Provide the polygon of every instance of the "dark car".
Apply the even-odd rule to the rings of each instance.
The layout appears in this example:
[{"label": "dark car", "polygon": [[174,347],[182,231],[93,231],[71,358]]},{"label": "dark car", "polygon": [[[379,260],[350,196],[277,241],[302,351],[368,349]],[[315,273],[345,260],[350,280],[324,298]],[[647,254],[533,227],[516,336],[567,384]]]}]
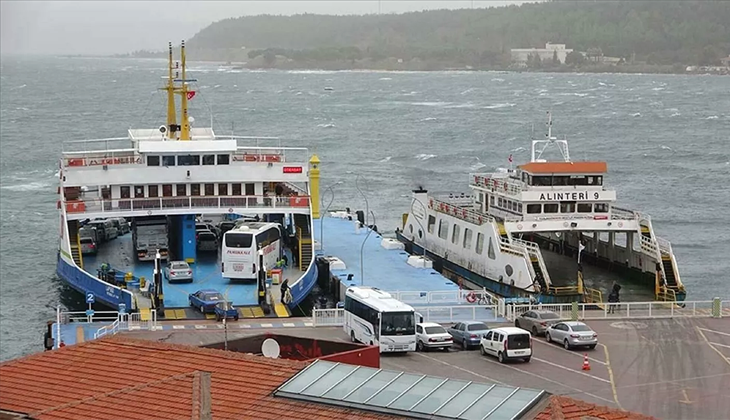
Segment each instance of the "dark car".
[{"label": "dark car", "polygon": [[465,351],[472,347],[479,345],[481,339],[487,332],[489,328],[485,323],[477,321],[462,321],[464,322],[459,322],[447,330],[452,337],[454,342],[461,344],[461,345]]},{"label": "dark car", "polygon": [[210,230],[202,230],[196,232],[196,236],[197,248],[198,251],[217,251],[219,242],[218,241],[218,236]]},{"label": "dark car", "polygon": [[236,308],[232,304],[231,302],[225,301],[221,301],[223,302],[218,302],[215,306],[216,321],[220,321],[223,319],[233,319],[237,321],[239,318],[239,314]]},{"label": "dark car", "polygon": [[197,308],[203,313],[214,313],[216,305],[220,302],[225,301],[221,293],[213,289],[203,289],[189,295],[189,300],[190,306]]}]

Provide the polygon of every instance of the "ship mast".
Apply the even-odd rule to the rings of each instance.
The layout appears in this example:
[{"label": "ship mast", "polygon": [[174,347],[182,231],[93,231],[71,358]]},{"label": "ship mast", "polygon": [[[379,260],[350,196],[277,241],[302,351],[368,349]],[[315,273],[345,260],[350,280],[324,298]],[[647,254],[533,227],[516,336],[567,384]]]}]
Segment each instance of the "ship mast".
[{"label": "ship mast", "polygon": [[179,140],[190,140],[190,124],[188,114],[188,94],[186,74],[186,67],[185,44],[183,39],[181,46],[181,59],[182,73],[181,86],[178,91],[181,95],[181,131]]},{"label": "ship mast", "polygon": [[173,74],[173,51],[171,42],[168,43],[168,78],[166,87],[160,89],[167,91],[167,112],[166,137],[169,139],[174,139],[177,130],[176,119],[176,111],[174,94],[175,90]]}]

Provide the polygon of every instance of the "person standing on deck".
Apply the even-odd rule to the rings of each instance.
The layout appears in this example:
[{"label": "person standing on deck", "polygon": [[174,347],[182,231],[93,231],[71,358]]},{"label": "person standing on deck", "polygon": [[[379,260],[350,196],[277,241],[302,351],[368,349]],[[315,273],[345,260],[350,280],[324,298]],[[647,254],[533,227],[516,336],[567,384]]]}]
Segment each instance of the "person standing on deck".
[{"label": "person standing on deck", "polygon": [[620,303],[620,299],[619,292],[620,292],[621,286],[615,283],[611,292],[608,297],[609,307],[608,313],[615,313],[615,309],[618,303]]},{"label": "person standing on deck", "polygon": [[282,304],[286,304],[289,302],[285,301],[287,297],[287,293],[289,292],[290,288],[288,284],[288,279],[285,279],[281,286],[280,287],[280,292],[281,296],[280,299]]}]

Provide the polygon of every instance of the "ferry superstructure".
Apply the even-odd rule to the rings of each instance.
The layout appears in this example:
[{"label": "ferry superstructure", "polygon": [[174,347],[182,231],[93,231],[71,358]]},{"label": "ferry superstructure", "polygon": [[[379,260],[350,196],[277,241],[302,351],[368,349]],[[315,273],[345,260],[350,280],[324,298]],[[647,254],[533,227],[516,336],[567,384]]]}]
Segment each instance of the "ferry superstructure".
[{"label": "ferry superstructure", "polygon": [[[475,173],[470,175],[470,194],[429,195],[422,187],[413,192],[413,200],[410,212],[403,215],[404,223],[397,233],[409,252],[415,254],[425,253],[449,277],[477,288],[484,288],[502,297],[529,297],[544,302],[584,301],[590,302],[602,300],[611,285],[585,286],[591,279],[584,279],[583,264],[592,264],[620,274],[622,280],[630,280],[654,295],[657,300],[684,300],[686,293],[680,278],[676,259],[670,243],[655,234],[650,216],[641,212],[616,207],[616,191],[605,186],[606,161],[574,161],[570,159],[567,140],[559,140],[552,135],[552,120],[548,112],[548,131],[546,139],[532,141],[530,162],[513,169],[502,169],[494,173]],[[562,154],[562,161],[550,161],[540,158],[549,146],[556,146]],[[548,264],[548,254],[568,255],[573,258],[568,264],[564,258],[553,264]]]},{"label": "ferry superstructure", "polygon": [[[173,49],[170,43],[166,82],[163,88],[167,95],[167,119],[158,129],[129,129],[127,137],[66,142],[60,163],[58,208],[60,225],[57,272],[61,279],[93,301],[115,309],[154,311],[181,318],[190,310],[189,295],[199,289],[216,288],[237,306],[253,306],[253,313],[266,290],[263,284],[235,284],[222,277],[220,256],[216,253],[205,258],[196,251],[196,215],[221,215],[225,218],[247,215],[282,224],[286,237],[288,260],[297,263],[282,269],[281,280],[288,279],[291,292],[290,308],[301,302],[310,291],[317,277],[317,269],[313,259],[312,220],[319,216],[318,200],[309,197],[318,193],[319,175],[319,159],[305,148],[258,145],[263,142],[277,139],[236,136],[217,136],[211,127],[193,127],[193,118],[188,115],[188,102],[196,95],[186,70],[185,46],[182,42],[180,62],[173,61]],[[157,242],[151,261],[132,247],[129,236],[124,235],[97,245],[96,254],[82,255],[82,244],[79,229],[98,219],[125,218],[129,220],[161,220],[159,227],[168,235]],[[161,274],[164,264],[172,259],[189,262],[195,280],[189,284],[170,284]],[[276,304],[276,313],[285,316],[278,298],[268,300]],[[278,295],[278,287],[269,287],[273,291]]]}]

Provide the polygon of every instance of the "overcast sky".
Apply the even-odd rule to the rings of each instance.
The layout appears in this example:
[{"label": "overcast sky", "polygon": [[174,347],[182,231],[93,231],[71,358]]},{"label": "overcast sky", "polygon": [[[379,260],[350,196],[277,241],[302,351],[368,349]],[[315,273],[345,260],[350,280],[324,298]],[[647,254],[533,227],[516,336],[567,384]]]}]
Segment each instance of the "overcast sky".
[{"label": "overcast sky", "polygon": [[502,6],[508,4],[520,4],[526,1],[434,0],[341,0],[319,1],[306,0],[292,1],[162,1],[115,1],[111,0],[55,1],[0,0],[0,53],[5,54],[106,54],[125,53],[140,49],[163,50],[169,41],[177,42],[182,39],[188,39],[211,23],[222,19],[246,15],[315,13],[326,14],[358,14],[379,13],[398,13],[428,9],[484,7]]}]

